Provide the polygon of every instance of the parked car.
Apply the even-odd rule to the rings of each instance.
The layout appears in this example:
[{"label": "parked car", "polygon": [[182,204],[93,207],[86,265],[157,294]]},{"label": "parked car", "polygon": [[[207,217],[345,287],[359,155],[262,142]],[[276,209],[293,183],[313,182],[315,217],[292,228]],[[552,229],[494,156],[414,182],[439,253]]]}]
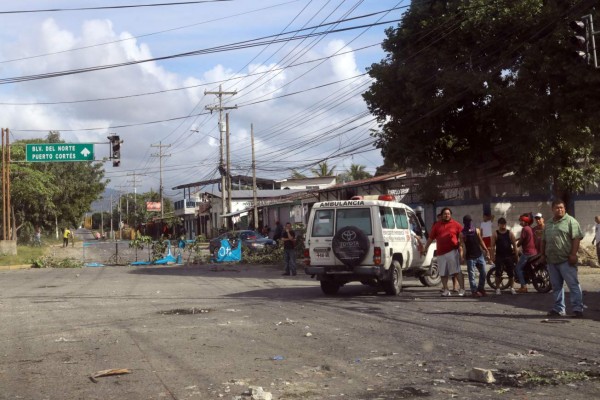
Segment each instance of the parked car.
[{"label": "parked car", "polygon": [[231,247],[236,247],[237,240],[242,240],[242,248],[251,251],[260,251],[271,248],[272,249],[277,247],[277,242],[272,239],[268,238],[253,230],[242,230],[238,231],[232,231],[226,232],[210,240],[209,245],[209,250],[212,255],[219,251],[222,239],[227,239],[235,245]]}]

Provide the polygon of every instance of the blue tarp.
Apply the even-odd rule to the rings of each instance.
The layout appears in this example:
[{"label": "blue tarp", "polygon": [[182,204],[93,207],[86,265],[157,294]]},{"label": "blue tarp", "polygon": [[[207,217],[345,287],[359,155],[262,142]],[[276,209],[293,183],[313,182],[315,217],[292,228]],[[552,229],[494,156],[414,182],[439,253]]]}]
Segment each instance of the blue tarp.
[{"label": "blue tarp", "polygon": [[236,248],[232,248],[229,240],[224,238],[221,242],[221,246],[218,252],[217,258],[216,258],[215,262],[237,262],[241,261],[241,252],[242,241],[237,239],[237,244]]}]

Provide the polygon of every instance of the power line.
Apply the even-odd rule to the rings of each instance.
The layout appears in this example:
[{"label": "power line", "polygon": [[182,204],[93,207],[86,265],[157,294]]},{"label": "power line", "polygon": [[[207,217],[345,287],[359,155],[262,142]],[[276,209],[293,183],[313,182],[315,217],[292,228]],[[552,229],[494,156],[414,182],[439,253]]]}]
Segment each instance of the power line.
[{"label": "power line", "polygon": [[90,7],[68,8],[42,9],[26,10],[4,11],[0,11],[0,14],[10,14],[33,13],[59,12],[76,11],[100,10],[111,9],[122,9],[137,8],[152,7],[175,6],[196,4],[205,3],[226,2],[234,0],[200,0],[196,1],[191,1],[167,3],[153,3],[147,4],[127,5],[105,6]]},{"label": "power line", "polygon": [[123,42],[164,33],[187,28],[219,21],[256,12],[278,7],[299,1],[297,0],[292,0],[286,2],[241,13],[229,15],[225,17],[217,18],[196,23],[163,30],[129,37],[122,39],[85,46],[59,51],[41,54],[9,60],[0,61],[0,64],[8,63],[55,55],[97,47]]},{"label": "power line", "polygon": [[[198,50],[165,56],[119,63],[61,71],[30,75],[6,78],[0,78],[0,84],[6,84],[53,78],[117,68],[134,65],[150,62],[217,53],[263,46],[272,43],[284,42],[294,40],[298,40],[309,37],[313,37],[352,30],[381,25],[388,25],[395,22],[401,21],[397,19],[377,23],[355,26],[320,32],[315,32],[290,38],[280,38],[265,40],[273,37],[273,35],[255,39],[233,43],[228,45],[219,46]],[[307,30],[312,28],[302,29]],[[329,23],[323,25],[330,25]]]}]

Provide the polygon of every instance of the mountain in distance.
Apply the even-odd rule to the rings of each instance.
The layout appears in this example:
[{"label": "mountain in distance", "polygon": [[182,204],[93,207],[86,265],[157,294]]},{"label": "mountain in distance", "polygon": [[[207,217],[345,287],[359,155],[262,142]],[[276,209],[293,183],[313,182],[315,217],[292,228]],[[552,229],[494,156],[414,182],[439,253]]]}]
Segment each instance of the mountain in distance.
[{"label": "mountain in distance", "polygon": [[118,201],[119,195],[119,191],[114,189],[106,188],[104,192],[100,196],[100,197],[91,204],[91,212],[95,213],[104,211],[107,212],[110,210],[111,196],[112,194],[113,203]]}]

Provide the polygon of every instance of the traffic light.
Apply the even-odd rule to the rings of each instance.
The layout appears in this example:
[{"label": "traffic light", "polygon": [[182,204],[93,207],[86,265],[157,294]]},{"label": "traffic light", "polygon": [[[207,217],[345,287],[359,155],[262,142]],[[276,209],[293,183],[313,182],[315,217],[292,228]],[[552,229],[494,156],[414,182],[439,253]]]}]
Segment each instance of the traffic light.
[{"label": "traffic light", "polygon": [[112,135],[108,137],[111,147],[111,153],[110,157],[113,161],[113,167],[119,167],[120,165],[120,146],[122,142],[120,139],[120,136],[116,135]]},{"label": "traffic light", "polygon": [[591,33],[589,23],[589,19],[585,18],[580,20],[571,21],[569,25],[573,32],[573,34],[570,39],[571,39],[571,43],[575,46],[575,57],[589,64],[591,60],[589,48],[590,44],[589,38]]}]

